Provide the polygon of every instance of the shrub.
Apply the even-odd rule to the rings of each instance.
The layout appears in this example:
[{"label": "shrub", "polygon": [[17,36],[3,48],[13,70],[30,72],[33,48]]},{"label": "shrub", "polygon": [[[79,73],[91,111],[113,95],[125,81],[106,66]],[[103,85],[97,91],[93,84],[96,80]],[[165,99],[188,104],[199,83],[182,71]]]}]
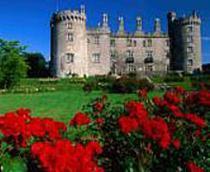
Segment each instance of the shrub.
[{"label": "shrub", "polygon": [[184,80],[184,76],[180,74],[176,73],[171,73],[167,74],[164,78],[164,82],[183,82]]},{"label": "shrub", "polygon": [[173,171],[186,171],[190,172],[199,171],[209,171],[208,162],[208,149],[210,104],[210,92],[206,90],[202,90],[190,92],[186,91],[180,86],[166,92],[163,97],[154,97],[152,100],[148,99],[146,89],[139,90],[137,99],[126,102],[122,105],[114,106],[109,103],[106,96],[98,98],[83,108],[83,112],[78,112],[69,121],[67,125],[49,118],[45,118],[31,117],[29,109],[19,109],[15,112],[10,112],[0,116],[0,141],[1,146],[0,163],[4,169],[8,169],[4,163],[6,158],[10,160],[19,158],[22,162],[16,163],[23,167],[17,169],[22,169],[26,172],[26,164],[28,164],[28,170],[35,171],[45,171],[60,172],[73,171],[80,172],[124,171],[149,171],[153,172],[158,171],[164,172]]},{"label": "shrub", "polygon": [[122,78],[114,80],[112,83],[111,82],[108,88],[109,92],[116,93],[133,93],[137,91],[138,89],[142,89],[146,88],[148,91],[153,90],[154,86],[152,83],[151,83],[146,79],[142,79],[138,80],[134,78],[130,78],[124,77]]}]

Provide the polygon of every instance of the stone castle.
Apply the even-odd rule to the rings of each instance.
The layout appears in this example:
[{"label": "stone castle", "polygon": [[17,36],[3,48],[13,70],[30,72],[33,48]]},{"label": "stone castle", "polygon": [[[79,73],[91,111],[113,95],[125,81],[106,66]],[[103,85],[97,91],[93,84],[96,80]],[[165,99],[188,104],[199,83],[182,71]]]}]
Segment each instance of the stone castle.
[{"label": "stone castle", "polygon": [[115,33],[111,32],[108,21],[108,14],[103,14],[102,23],[97,27],[89,30],[86,25],[86,15],[84,6],[81,6],[81,10],[65,10],[56,12],[52,15],[50,24],[51,28],[51,67],[52,75],[56,77],[68,77],[74,75],[82,76],[103,75],[110,73],[119,75],[129,73],[141,73],[146,74],[173,71],[179,71],[191,73],[197,70],[201,70],[201,38],[200,31],[201,19],[194,11],[192,15],[185,17],[177,18],[175,12],[169,12],[167,16],[168,20],[168,33],[163,33],[161,29],[161,23],[159,18],[155,19],[153,33],[145,33],[142,28],[142,17],[136,17],[136,31],[133,33],[126,33],[124,26],[124,21],[123,17],[119,17],[119,30]]}]

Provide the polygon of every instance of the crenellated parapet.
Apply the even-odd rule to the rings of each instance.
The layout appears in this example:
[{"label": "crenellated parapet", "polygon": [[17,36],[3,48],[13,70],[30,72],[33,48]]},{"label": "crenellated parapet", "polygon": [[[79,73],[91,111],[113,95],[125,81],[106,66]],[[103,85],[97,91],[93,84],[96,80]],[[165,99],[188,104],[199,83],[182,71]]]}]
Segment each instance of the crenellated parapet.
[{"label": "crenellated parapet", "polygon": [[53,14],[51,19],[51,23],[57,23],[67,21],[82,23],[86,22],[86,16],[83,10],[85,9],[80,10],[82,11],[75,10],[71,11],[72,10],[66,10],[57,12]]}]

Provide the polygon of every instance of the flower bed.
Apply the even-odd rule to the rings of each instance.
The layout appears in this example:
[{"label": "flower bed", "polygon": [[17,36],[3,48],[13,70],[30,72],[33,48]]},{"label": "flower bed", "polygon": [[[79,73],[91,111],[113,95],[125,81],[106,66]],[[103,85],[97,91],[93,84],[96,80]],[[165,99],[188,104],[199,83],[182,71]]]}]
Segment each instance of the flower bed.
[{"label": "flower bed", "polygon": [[[56,121],[50,118],[45,118],[31,117],[29,109],[19,109],[15,112],[10,112],[0,116],[1,146],[0,162],[2,171],[8,168],[8,160],[12,160],[21,161],[22,167],[22,171],[77,172],[126,171],[164,171],[183,171],[196,172],[209,171],[208,162],[208,142],[209,137],[208,116],[210,113],[210,91],[204,90],[189,92],[185,91],[182,87],[177,87],[166,92],[163,97],[155,97],[151,100],[147,98],[147,91],[144,89],[139,91],[136,99],[117,106],[109,103],[106,96],[97,99],[85,106],[82,112],[78,112],[67,124]],[[14,165],[9,164],[10,168]]]}]

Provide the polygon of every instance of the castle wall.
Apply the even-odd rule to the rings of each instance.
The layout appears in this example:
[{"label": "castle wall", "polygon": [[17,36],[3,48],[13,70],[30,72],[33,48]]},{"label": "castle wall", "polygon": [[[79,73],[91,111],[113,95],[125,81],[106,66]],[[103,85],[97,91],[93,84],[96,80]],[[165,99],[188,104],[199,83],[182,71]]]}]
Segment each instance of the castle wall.
[{"label": "castle wall", "polygon": [[[150,72],[159,71],[157,72],[163,71],[167,71],[169,64],[169,60],[168,56],[169,52],[168,40],[169,40],[167,36],[159,37],[154,37],[148,36],[150,37],[143,36],[139,37],[131,36],[128,38],[127,36],[121,37],[123,36],[112,36],[111,40],[115,40],[115,46],[111,46],[111,53],[116,55],[113,55],[115,59],[118,63],[117,68],[118,73],[140,72],[147,72],[152,71]],[[147,45],[148,41],[151,41],[151,45]],[[151,59],[148,58],[152,58],[152,61],[147,61]],[[146,41],[146,46],[144,45],[145,43]],[[130,61],[128,60],[130,57]],[[133,57],[133,62],[132,60]]]},{"label": "castle wall", "polygon": [[90,29],[87,33],[88,41],[88,74],[91,75],[105,75],[109,73],[110,71],[111,66],[110,55],[110,32],[108,31],[104,31],[100,28],[96,29],[91,31]]},{"label": "castle wall", "polygon": [[114,74],[120,74],[137,72],[138,73],[150,73],[167,72],[168,70],[179,71],[183,71],[192,73],[194,70],[201,69],[201,37],[200,28],[201,20],[195,13],[190,16],[176,19],[176,14],[172,12],[168,14],[168,34],[161,32],[161,26],[160,19],[155,19],[153,33],[144,33],[141,16],[136,18],[136,32],[131,34],[126,33],[124,26],[124,21],[123,17],[119,17],[119,28],[116,34],[111,32],[108,23],[108,18],[107,14],[103,14],[102,24],[93,29],[86,29],[86,18],[84,6],[80,11],[74,11],[66,10],[54,13],[51,19],[51,67],[53,76],[60,77],[68,77],[74,74],[81,76],[98,75],[105,75],[111,72]]}]

